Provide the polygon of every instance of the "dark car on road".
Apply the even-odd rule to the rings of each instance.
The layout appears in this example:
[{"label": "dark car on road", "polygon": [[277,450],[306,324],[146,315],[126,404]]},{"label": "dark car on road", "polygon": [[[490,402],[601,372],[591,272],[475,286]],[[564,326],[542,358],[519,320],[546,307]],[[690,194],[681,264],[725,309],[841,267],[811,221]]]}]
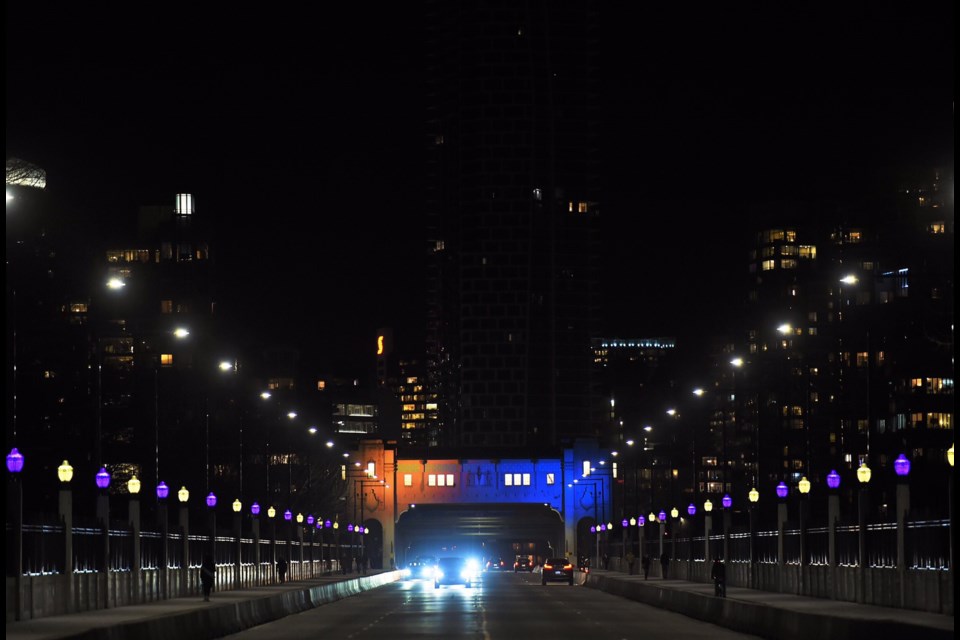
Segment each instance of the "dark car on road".
[{"label": "dark car on road", "polygon": [[486,571],[499,571],[506,570],[508,567],[507,561],[501,557],[497,557],[489,560],[486,565]]},{"label": "dark car on road", "polygon": [[514,569],[515,573],[520,571],[533,572],[534,565],[530,557],[526,556],[517,556],[517,557],[514,563]]},{"label": "dark car on road", "polygon": [[438,562],[434,575],[434,585],[437,590],[442,585],[456,585],[461,584],[469,588],[473,585],[478,578],[475,563],[472,564],[462,557],[442,557]]},{"label": "dark car on road", "polygon": [[542,570],[541,584],[546,586],[547,582],[556,581],[560,581],[567,582],[568,585],[573,585],[573,564],[564,558],[547,558],[543,565]]},{"label": "dark car on road", "polygon": [[432,556],[420,556],[408,564],[407,569],[411,578],[432,580],[434,576],[434,572],[437,565],[437,560]]}]

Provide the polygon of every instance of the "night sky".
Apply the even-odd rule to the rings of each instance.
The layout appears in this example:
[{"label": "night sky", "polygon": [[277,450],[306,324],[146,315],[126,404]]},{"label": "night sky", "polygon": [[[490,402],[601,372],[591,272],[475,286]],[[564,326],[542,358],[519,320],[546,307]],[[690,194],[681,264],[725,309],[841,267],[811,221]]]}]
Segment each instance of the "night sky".
[{"label": "night sky", "polygon": [[[422,226],[424,114],[421,20],[417,3],[290,6],[271,15],[230,4],[224,13],[172,3],[120,5],[109,11],[84,3],[7,3],[7,152],[46,168],[49,187],[98,224],[133,219],[139,204],[171,204],[174,192],[194,192],[198,213],[214,220],[218,270],[230,276],[221,288],[222,312],[250,317],[248,304],[274,310],[252,320],[250,332],[281,332],[307,351],[338,362],[370,349],[377,326],[397,326],[399,346],[418,350],[423,334],[422,256],[425,246]],[[768,201],[833,198],[892,188],[899,171],[920,165],[953,168],[954,10],[949,2],[883,2],[751,10],[649,9],[649,3],[606,3],[602,11],[603,215],[606,278],[605,333],[625,336],[674,335],[690,328],[690,299],[712,302],[729,278],[743,278],[746,247]],[[707,259],[721,261],[706,274],[700,268]]]}]

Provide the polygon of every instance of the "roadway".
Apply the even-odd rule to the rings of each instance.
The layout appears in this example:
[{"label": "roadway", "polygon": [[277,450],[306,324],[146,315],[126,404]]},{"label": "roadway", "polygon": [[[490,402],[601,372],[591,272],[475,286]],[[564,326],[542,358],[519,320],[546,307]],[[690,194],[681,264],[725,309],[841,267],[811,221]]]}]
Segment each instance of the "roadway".
[{"label": "roadway", "polygon": [[758,637],[735,632],[718,626],[579,585],[569,586],[563,583],[541,585],[539,573],[511,573],[485,572],[478,587],[445,586],[435,590],[433,583],[420,580],[402,580],[226,637],[241,640],[264,640],[318,637],[333,637],[339,640],[401,640],[407,638],[471,638],[485,640],[515,640],[519,638],[595,640],[620,640],[670,638],[721,640]]}]

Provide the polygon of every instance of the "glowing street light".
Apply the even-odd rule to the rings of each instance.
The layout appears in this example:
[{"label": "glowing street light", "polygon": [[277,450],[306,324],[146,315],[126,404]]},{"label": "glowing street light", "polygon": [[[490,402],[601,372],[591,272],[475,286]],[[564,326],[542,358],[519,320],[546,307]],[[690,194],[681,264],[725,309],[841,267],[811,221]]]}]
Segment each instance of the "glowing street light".
[{"label": "glowing street light", "polygon": [[60,482],[65,484],[71,482],[73,475],[74,469],[65,458],[62,463],[58,468],[57,471]]}]

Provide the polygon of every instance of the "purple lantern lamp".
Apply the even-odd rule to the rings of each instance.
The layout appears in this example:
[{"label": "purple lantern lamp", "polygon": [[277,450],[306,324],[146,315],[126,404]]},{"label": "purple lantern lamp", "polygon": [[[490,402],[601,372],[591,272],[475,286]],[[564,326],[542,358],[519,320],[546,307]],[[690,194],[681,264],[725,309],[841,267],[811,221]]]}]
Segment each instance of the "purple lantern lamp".
[{"label": "purple lantern lamp", "polygon": [[729,509],[732,505],[732,499],[729,494],[725,494],[722,499],[721,501],[723,508]]},{"label": "purple lantern lamp", "polygon": [[839,475],[836,470],[831,470],[826,479],[827,480],[827,484],[830,489],[836,489],[839,487],[841,479]]},{"label": "purple lantern lamp", "polygon": [[352,533],[354,531],[354,527],[352,523],[350,524],[348,524],[347,531]]},{"label": "purple lantern lamp", "polygon": [[292,520],[292,513],[289,509],[284,512],[284,518],[287,522]]},{"label": "purple lantern lamp", "polygon": [[103,466],[101,468],[96,475],[96,484],[99,489],[103,490],[107,489],[110,483],[111,478],[109,472]]},{"label": "purple lantern lamp", "polygon": [[688,515],[693,516],[695,515],[697,510],[695,505],[692,503],[688,505],[687,509]]},{"label": "purple lantern lamp", "polygon": [[625,518],[624,518],[621,523],[624,528],[628,527],[629,525],[629,521]]},{"label": "purple lantern lamp", "polygon": [[642,527],[645,526],[646,520],[645,516],[641,515],[639,516],[638,517],[638,526]]},{"label": "purple lantern lamp", "polygon": [[787,497],[788,492],[788,488],[785,482],[781,481],[776,488],[776,493],[778,497],[782,499]]},{"label": "purple lantern lamp", "polygon": [[214,493],[210,492],[206,498],[206,505],[210,508],[216,507],[217,499]]},{"label": "purple lantern lamp", "polygon": [[663,510],[658,514],[658,518],[660,522],[665,522],[667,518],[666,512]]},{"label": "purple lantern lamp", "polygon": [[900,454],[894,462],[894,469],[897,476],[901,478],[905,478],[909,474],[910,470],[911,464],[904,454]]},{"label": "purple lantern lamp", "polygon": [[332,523],[330,520],[326,520],[324,523],[324,528],[332,528]]},{"label": "purple lantern lamp", "polygon": [[15,446],[6,457],[6,463],[8,471],[14,474],[18,474],[22,471],[24,463],[24,457]]},{"label": "purple lantern lamp", "polygon": [[160,481],[156,488],[156,494],[158,499],[164,500],[168,497],[169,493],[169,489],[168,485],[164,482]]},{"label": "purple lantern lamp", "polygon": [[592,525],[590,528],[590,532],[593,533],[597,533],[597,527]]},{"label": "purple lantern lamp", "polygon": [[259,515],[261,509],[260,505],[256,502],[253,502],[251,506],[251,511],[252,515],[257,516]]},{"label": "purple lantern lamp", "polygon": [[314,516],[310,515],[307,516],[307,521],[308,525],[313,525],[315,520]]}]

